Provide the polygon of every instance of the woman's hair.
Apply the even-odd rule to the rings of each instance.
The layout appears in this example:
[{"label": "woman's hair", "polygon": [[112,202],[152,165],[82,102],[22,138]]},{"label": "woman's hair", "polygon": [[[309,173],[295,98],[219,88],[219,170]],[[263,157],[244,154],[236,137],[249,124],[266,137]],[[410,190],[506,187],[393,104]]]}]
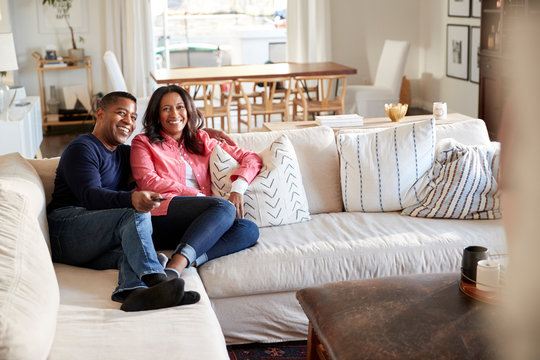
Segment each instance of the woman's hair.
[{"label": "woman's hair", "polygon": [[202,128],[204,119],[201,113],[196,107],[192,98],[186,90],[176,85],[167,85],[159,88],[153,93],[149,101],[148,106],[143,119],[143,126],[144,132],[152,143],[161,143],[165,140],[160,132],[162,128],[160,120],[160,103],[163,96],[169,93],[174,92],[178,93],[182,99],[186,108],[188,119],[186,125],[182,131],[182,135],[187,152],[198,154],[203,154],[204,146],[197,136],[197,131]]}]

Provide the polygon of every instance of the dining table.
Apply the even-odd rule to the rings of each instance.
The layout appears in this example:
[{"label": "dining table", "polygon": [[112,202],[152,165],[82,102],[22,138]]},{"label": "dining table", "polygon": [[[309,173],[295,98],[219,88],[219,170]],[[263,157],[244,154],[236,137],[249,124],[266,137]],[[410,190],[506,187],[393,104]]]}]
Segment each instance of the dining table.
[{"label": "dining table", "polygon": [[347,75],[356,74],[357,70],[354,68],[334,62],[315,62],[309,63],[286,62],[280,63],[249,65],[234,65],[215,67],[189,67],[166,69],[160,69],[150,72],[151,77],[155,80],[157,84],[181,84],[186,82],[230,80],[245,79],[257,79],[271,77],[321,76],[324,75]]}]

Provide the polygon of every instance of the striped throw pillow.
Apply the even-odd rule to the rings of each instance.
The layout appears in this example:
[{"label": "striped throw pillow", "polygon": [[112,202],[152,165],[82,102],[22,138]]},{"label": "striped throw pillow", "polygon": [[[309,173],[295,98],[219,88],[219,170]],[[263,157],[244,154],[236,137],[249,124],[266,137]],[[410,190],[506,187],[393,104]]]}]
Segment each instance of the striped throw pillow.
[{"label": "striped throw pillow", "polygon": [[432,179],[428,185],[425,198],[419,203],[403,210],[402,214],[417,217],[466,219],[496,219],[501,217],[500,208],[500,192],[498,186],[500,143],[493,142],[489,145],[483,145],[469,146],[458,143],[453,139],[444,139],[437,143],[436,158],[432,173]]},{"label": "striped throw pillow", "polygon": [[346,211],[375,212],[400,211],[404,208],[417,203],[422,199],[421,195],[423,190],[429,181],[427,176],[434,162],[435,132],[434,127],[434,119],[425,121],[405,124],[390,128],[380,129],[358,133],[346,133],[338,135],[337,142],[341,165],[340,173],[344,206]]}]

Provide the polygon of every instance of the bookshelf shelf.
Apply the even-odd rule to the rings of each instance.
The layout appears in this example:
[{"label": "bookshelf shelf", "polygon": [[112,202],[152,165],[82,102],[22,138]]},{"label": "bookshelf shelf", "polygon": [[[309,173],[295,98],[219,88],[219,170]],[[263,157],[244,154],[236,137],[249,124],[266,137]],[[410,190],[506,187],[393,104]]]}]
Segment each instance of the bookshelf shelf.
[{"label": "bookshelf shelf", "polygon": [[57,126],[94,123],[95,117],[93,109],[86,112],[79,112],[71,114],[64,114],[49,112],[47,105],[47,100],[44,73],[54,71],[70,71],[78,69],[84,69],[87,73],[87,89],[89,93],[89,98],[92,99],[93,92],[92,69],[91,57],[86,57],[79,59],[65,58],[61,60],[55,60],[37,59],[37,68],[40,92],[42,120],[42,126],[45,132],[49,126]]}]

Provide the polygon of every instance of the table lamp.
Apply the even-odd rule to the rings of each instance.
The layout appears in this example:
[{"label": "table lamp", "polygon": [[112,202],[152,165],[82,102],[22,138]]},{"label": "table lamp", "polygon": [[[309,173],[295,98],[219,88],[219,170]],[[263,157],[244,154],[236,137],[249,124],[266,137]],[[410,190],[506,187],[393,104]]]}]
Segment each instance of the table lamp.
[{"label": "table lamp", "polygon": [[[3,72],[17,70],[18,68],[13,38],[12,33],[0,33],[0,54],[3,54],[0,57],[0,73]],[[3,76],[0,74],[0,121],[9,121],[9,107],[11,100],[9,94],[9,87],[3,83]]]}]

